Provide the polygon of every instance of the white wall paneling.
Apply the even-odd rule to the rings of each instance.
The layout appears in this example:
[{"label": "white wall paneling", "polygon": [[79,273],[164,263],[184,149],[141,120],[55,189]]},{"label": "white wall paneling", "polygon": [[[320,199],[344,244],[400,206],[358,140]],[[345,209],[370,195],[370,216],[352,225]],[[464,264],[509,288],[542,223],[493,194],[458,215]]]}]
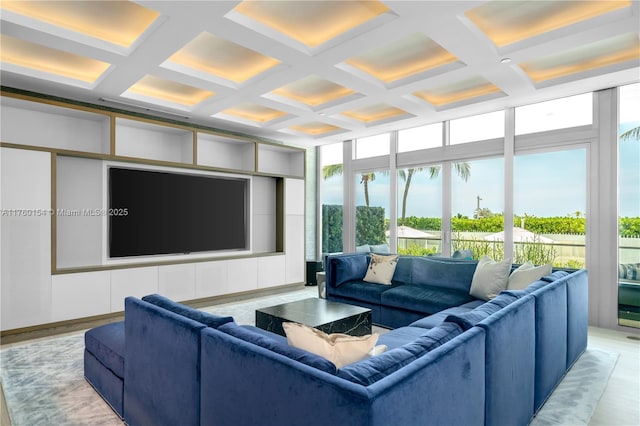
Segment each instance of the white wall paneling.
[{"label": "white wall paneling", "polygon": [[110,141],[110,116],[41,103],[6,97],[2,96],[2,114],[0,114],[0,120],[2,131],[2,142],[43,147],[105,154],[109,153]]},{"label": "white wall paneling", "polygon": [[51,153],[4,148],[0,148],[0,207],[3,213],[0,217],[0,266],[1,323],[2,330],[25,327],[50,321],[51,311],[51,219],[49,212],[51,205]]},{"label": "white wall paneling", "polygon": [[132,296],[140,298],[146,295],[158,293],[158,267],[144,267],[142,268],[133,268],[112,270],[110,282],[110,308],[111,312],[119,312],[124,310],[124,299],[129,296]]},{"label": "white wall paneling", "polygon": [[203,133],[197,133],[197,159],[198,165],[229,169],[241,170],[251,172],[255,171],[255,143],[241,140]]},{"label": "white wall paneling", "polygon": [[178,264],[174,265],[164,265],[159,267],[158,293],[164,296],[177,301],[191,300],[196,298],[195,283],[195,264]]},{"label": "white wall paneling", "polygon": [[258,287],[258,262],[256,258],[249,258],[245,259],[236,259],[228,261],[228,279],[229,287],[234,292],[239,292],[252,290],[256,290]]},{"label": "white wall paneling", "polygon": [[[1,215],[0,220],[0,329],[9,330],[123,311],[123,299],[128,296],[140,297],[156,292],[178,301],[238,293],[287,284],[304,282],[305,149],[218,135],[214,132],[102,111],[22,97],[2,96],[2,143],[12,145],[0,148],[0,205],[1,209],[28,212],[23,215]],[[179,163],[183,171],[191,167],[194,173],[208,173],[197,166],[214,168],[251,178],[251,251],[209,253],[111,261],[105,255],[108,236],[103,216],[90,213],[106,209],[107,187],[105,165],[125,163],[130,167],[169,169],[171,163]],[[51,209],[54,204],[57,209],[53,245]]]},{"label": "white wall paneling", "polygon": [[286,275],[285,279],[287,283],[300,283],[305,281],[305,270],[304,215],[286,215],[285,235],[286,271]]},{"label": "white wall paneling", "polygon": [[195,264],[195,286],[196,298],[202,298],[227,294],[234,291],[229,284],[228,275],[228,261],[213,261],[211,262],[203,262]]},{"label": "white wall paneling", "polygon": [[193,164],[193,131],[121,118],[116,118],[116,155],[120,156],[131,157],[153,160]]},{"label": "white wall paneling", "polygon": [[111,312],[110,286],[110,271],[91,272],[57,275],[53,276],[51,280],[51,306],[52,312],[51,321],[60,321],[105,314]]},{"label": "white wall paneling", "polygon": [[57,175],[56,194],[57,198],[56,205],[57,214],[56,219],[56,230],[57,268],[67,268],[100,265],[102,261],[103,229],[102,225],[103,217],[100,212],[103,207],[102,161],[93,159],[58,156],[56,171]]},{"label": "white wall paneling", "polygon": [[271,256],[258,259],[258,288],[264,288],[271,287],[285,284],[285,256]]}]

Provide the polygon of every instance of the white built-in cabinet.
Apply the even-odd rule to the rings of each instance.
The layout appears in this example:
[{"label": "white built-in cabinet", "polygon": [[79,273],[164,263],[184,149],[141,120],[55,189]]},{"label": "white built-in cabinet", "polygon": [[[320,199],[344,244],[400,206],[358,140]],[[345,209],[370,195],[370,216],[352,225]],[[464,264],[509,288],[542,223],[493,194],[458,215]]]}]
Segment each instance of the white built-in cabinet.
[{"label": "white built-in cabinet", "polygon": [[[305,263],[304,224],[304,150],[201,129],[82,106],[4,93],[1,99],[0,196],[0,262],[1,330],[10,330],[118,312],[124,310],[124,297],[159,293],[178,301],[206,298],[304,282]],[[94,209],[103,207],[106,199],[106,163],[132,166],[195,171],[199,173],[235,174],[251,178],[251,250],[245,253],[226,253],[183,255],[175,259],[133,259],[111,263],[106,257],[106,222],[100,217],[51,216],[50,209]]]}]

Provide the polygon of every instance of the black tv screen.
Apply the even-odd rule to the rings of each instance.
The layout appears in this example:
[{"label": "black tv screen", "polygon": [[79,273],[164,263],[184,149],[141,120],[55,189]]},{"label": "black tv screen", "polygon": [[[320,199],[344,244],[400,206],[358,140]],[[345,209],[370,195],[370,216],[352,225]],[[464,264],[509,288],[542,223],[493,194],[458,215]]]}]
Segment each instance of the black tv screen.
[{"label": "black tv screen", "polygon": [[248,227],[249,179],[110,167],[108,171],[108,208],[109,258],[171,254],[183,254],[200,252],[238,250],[248,249]]}]

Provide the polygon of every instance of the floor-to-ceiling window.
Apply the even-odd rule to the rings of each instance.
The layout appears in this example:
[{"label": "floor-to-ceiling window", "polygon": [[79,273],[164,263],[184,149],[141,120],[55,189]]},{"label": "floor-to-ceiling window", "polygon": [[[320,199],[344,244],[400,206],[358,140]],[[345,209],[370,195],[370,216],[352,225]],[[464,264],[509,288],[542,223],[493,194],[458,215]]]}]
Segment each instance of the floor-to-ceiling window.
[{"label": "floor-to-ceiling window", "polygon": [[335,144],[320,146],[320,194],[322,225],[322,253],[343,252],[343,246],[343,143],[337,143]]},{"label": "floor-to-ceiling window", "polygon": [[[402,254],[423,255],[435,254],[441,251],[442,183],[441,164],[423,164],[409,167],[399,167],[397,171],[397,222],[396,237],[397,251]],[[423,157],[430,157],[427,150],[443,146],[443,123],[439,122],[431,124],[399,131],[397,139],[397,152],[402,153],[408,153],[413,157],[416,152],[421,152]]]},{"label": "floor-to-ceiling window", "polygon": [[[355,251],[389,252],[388,236],[390,213],[390,173],[388,167],[388,158],[390,151],[390,134],[387,133],[370,137],[357,139],[352,142],[354,167],[352,178],[353,192],[355,204]],[[385,157],[385,168],[362,168],[357,165],[370,164],[367,160],[376,157]]]},{"label": "floor-to-ceiling window", "polygon": [[578,95],[515,108],[516,155],[514,159],[513,224],[514,262],[530,260],[537,264],[551,263],[555,266],[582,268],[586,267],[587,173],[587,141],[582,139],[580,129],[590,129],[593,121],[593,93]]},{"label": "floor-to-ceiling window", "polygon": [[618,289],[618,320],[621,325],[640,327],[640,83],[619,87],[619,132],[618,151],[619,155],[618,180],[618,194],[619,198],[618,209],[618,260],[619,264],[618,269],[619,284]]},{"label": "floor-to-ceiling window", "polygon": [[536,264],[552,263],[556,267],[585,268],[585,214],[587,201],[586,196],[586,148],[559,151],[517,155],[514,159],[514,222],[513,235],[515,263],[522,263],[529,260]]},{"label": "floor-to-ceiling window", "polygon": [[491,158],[452,163],[452,186],[451,191],[452,217],[451,221],[452,237],[452,253],[462,253],[463,257],[471,256],[477,260],[484,255],[497,259],[502,259],[504,252],[504,161],[503,157]]}]

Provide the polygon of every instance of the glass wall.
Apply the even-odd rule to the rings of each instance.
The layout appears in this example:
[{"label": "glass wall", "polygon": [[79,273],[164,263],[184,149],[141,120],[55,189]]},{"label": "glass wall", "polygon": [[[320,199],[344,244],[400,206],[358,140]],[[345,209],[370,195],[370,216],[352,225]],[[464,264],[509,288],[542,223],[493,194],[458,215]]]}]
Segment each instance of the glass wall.
[{"label": "glass wall", "polygon": [[452,164],[452,220],[451,224],[452,234],[452,244],[451,251],[454,256],[480,258],[484,255],[488,255],[494,259],[502,259],[504,254],[504,158],[490,158],[456,163]]},{"label": "glass wall", "polygon": [[620,109],[618,153],[619,151],[618,186],[619,201],[618,210],[618,247],[618,280],[618,318],[619,324],[627,326],[640,327],[640,84],[624,86],[619,88]]},{"label": "glass wall", "polygon": [[355,238],[356,251],[390,252],[387,238],[389,226],[389,207],[390,203],[389,180],[389,170],[376,170],[354,174],[355,196],[355,223],[356,227]]},{"label": "glass wall", "polygon": [[442,192],[442,178],[441,173],[442,165],[438,164],[419,167],[398,169],[397,189],[398,215],[397,242],[398,254],[427,255],[441,252]]},{"label": "glass wall", "polygon": [[433,124],[399,131],[398,134],[398,152],[406,152],[442,146],[443,134],[443,127],[441,122]]},{"label": "glass wall", "polygon": [[500,138],[504,137],[505,123],[505,115],[503,110],[454,120],[450,121],[450,144],[452,145],[470,142],[486,140]]},{"label": "glass wall", "polygon": [[388,155],[390,154],[390,134],[388,133],[383,134],[370,137],[362,138],[355,140],[353,144],[353,159],[360,159]]},{"label": "glass wall", "polygon": [[593,118],[593,93],[587,93],[579,95],[548,101],[516,108],[515,121],[515,134],[520,135],[592,124]]},{"label": "glass wall", "polygon": [[320,194],[322,225],[322,253],[343,252],[343,246],[343,143],[337,143],[335,144],[320,146]]},{"label": "glass wall", "polygon": [[514,263],[521,263],[530,260],[535,264],[551,263],[555,266],[574,268],[585,268],[585,227],[587,198],[586,191],[586,148],[560,151],[516,155],[514,159],[514,226],[513,230],[514,252]]}]

